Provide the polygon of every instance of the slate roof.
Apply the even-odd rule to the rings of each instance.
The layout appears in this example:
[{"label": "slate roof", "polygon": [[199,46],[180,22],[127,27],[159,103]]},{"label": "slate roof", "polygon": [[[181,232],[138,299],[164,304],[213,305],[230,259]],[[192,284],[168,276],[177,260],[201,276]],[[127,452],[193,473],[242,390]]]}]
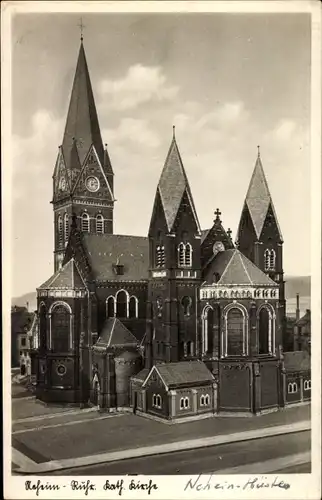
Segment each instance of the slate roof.
[{"label": "slate roof", "polygon": [[311,357],[307,351],[296,351],[292,352],[284,352],[284,364],[286,371],[290,373],[294,372],[307,371],[311,369]]},{"label": "slate roof", "polygon": [[78,270],[77,265],[73,257],[59,270],[50,278],[42,284],[39,288],[40,289],[84,289],[85,287],[84,283]]},{"label": "slate roof", "polygon": [[244,255],[237,249],[230,249],[219,253],[215,256],[208,269],[205,278],[208,283],[213,283],[213,277],[214,273],[218,273],[219,279],[215,282],[220,285],[229,285],[233,284],[244,285],[256,285],[273,286],[277,287],[277,284],[272,280],[256,266]]},{"label": "slate roof", "polygon": [[104,324],[101,332],[95,346],[108,348],[111,347],[119,347],[123,346],[136,347],[138,344],[138,342],[134,335],[130,332],[118,318],[107,318]]},{"label": "slate roof", "polygon": [[185,361],[174,363],[155,364],[155,367],[166,386],[182,385],[189,384],[207,382],[213,381],[214,377],[202,361],[197,360],[195,361]]},{"label": "slate roof", "polygon": [[257,237],[260,238],[263,227],[269,207],[271,205],[276,222],[281,240],[283,239],[278,223],[274,207],[263,168],[260,156],[258,155],[245,200],[245,205],[247,205],[254,227]]},{"label": "slate roof", "polygon": [[148,368],[145,368],[140,371],[140,372],[135,375],[134,374],[131,378],[131,380],[136,381],[143,383],[148,375],[150,371]]},{"label": "slate roof", "polygon": [[74,167],[70,163],[73,144],[75,138],[80,163],[83,164],[85,158],[92,144],[94,145],[102,165],[103,165],[104,156],[103,147],[93,93],[87,63],[83,43],[81,43],[78,58],[73,84],[68,112],[63,140],[62,147],[67,168]]},{"label": "slate roof", "polygon": [[201,231],[190,188],[186,174],[183,165],[175,137],[173,137],[165,163],[161,175],[158,185],[158,188],[163,207],[168,228],[169,231],[171,231],[177,215],[184,193],[187,192],[187,193],[196,222],[199,233]]},{"label": "slate roof", "polygon": [[[144,281],[148,279],[149,251],[148,238],[146,237],[119,235],[108,234],[100,235],[83,233],[83,241],[93,272],[94,278],[99,281],[113,280],[116,281]],[[117,263],[124,265],[124,274],[120,275],[116,274],[115,267]]]},{"label": "slate roof", "polygon": [[205,230],[201,230],[201,245],[203,242],[206,238],[210,230],[211,229],[207,229]]}]

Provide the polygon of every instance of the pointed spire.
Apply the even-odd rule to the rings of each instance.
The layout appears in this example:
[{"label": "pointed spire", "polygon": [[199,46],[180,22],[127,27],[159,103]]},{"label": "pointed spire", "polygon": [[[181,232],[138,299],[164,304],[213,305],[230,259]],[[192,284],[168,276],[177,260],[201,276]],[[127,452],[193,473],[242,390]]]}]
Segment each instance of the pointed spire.
[{"label": "pointed spire", "polygon": [[82,38],[81,34],[81,42],[69,106],[66,123],[62,146],[68,169],[76,168],[72,163],[71,151],[75,142],[80,163],[82,165],[91,146],[93,144],[100,160],[103,163],[104,152],[95,104]]},{"label": "pointed spire", "polygon": [[[262,231],[269,207],[271,206],[277,225],[278,224],[272,200],[263,168],[260,155],[260,149],[258,145],[258,149],[257,158],[245,200],[245,204],[248,208],[254,227],[258,239],[259,239]],[[280,236],[282,240],[281,231],[279,229]]]},{"label": "pointed spire", "polygon": [[169,231],[171,231],[177,215],[184,193],[186,192],[189,199],[199,232],[201,232],[188,181],[177,144],[175,136],[175,128],[173,125],[173,135],[171,144],[169,150],[159,182],[158,187],[168,227]]}]

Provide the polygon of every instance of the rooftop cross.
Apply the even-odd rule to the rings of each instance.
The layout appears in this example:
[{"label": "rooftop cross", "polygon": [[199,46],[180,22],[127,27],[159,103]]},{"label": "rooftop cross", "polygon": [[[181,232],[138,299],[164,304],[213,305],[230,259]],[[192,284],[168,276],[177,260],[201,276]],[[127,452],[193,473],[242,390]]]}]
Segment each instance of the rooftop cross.
[{"label": "rooftop cross", "polygon": [[173,138],[175,138],[175,125],[173,125]]},{"label": "rooftop cross", "polygon": [[258,152],[258,158],[260,158],[260,146],[259,145],[257,146]]},{"label": "rooftop cross", "polygon": [[221,213],[219,209],[217,208],[215,212],[214,213],[215,217],[216,215],[216,220],[220,220],[220,217]]},{"label": "rooftop cross", "polygon": [[80,18],[80,24],[79,22],[78,26],[80,29],[81,37],[81,41],[83,41],[83,30],[85,27],[85,26],[82,22],[82,18]]},{"label": "rooftop cross", "polygon": [[229,228],[228,227],[227,234],[229,238],[230,240],[231,238],[232,230]]}]

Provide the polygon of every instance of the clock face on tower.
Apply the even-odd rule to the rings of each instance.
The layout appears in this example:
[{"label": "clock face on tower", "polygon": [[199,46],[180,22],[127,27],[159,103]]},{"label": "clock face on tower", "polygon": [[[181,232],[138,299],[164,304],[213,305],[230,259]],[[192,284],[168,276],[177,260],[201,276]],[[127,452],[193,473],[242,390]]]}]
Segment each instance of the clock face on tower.
[{"label": "clock face on tower", "polygon": [[225,250],[224,244],[220,241],[217,241],[213,246],[213,252],[215,256],[216,254]]},{"label": "clock face on tower", "polygon": [[96,177],[92,176],[91,176],[86,179],[86,185],[87,189],[91,192],[97,192],[100,186],[99,180]]}]

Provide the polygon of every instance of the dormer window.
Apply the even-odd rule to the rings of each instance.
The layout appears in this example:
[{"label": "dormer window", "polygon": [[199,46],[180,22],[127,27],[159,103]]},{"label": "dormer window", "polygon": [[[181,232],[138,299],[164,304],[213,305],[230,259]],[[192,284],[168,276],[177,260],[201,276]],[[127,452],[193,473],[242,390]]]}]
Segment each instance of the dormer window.
[{"label": "dormer window", "polygon": [[81,227],[83,232],[89,232],[90,230],[90,224],[89,215],[87,213],[83,213],[81,221]]}]

